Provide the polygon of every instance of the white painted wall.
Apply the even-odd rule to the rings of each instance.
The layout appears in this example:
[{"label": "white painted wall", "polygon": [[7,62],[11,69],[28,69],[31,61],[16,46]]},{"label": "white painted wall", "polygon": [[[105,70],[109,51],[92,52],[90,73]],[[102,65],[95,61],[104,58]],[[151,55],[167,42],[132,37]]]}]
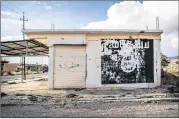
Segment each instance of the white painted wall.
[{"label": "white painted wall", "polygon": [[156,62],[157,60],[156,64],[157,63],[156,65],[157,69],[156,74],[157,72],[157,78],[156,76],[157,80],[156,78],[157,81],[156,86],[159,86],[161,83],[161,43],[160,45],[161,41],[159,38],[159,40],[155,40],[156,44],[157,52],[156,50],[157,57]]},{"label": "white painted wall", "polygon": [[55,48],[53,47],[49,47],[49,63],[48,76],[48,85],[49,89],[53,89],[53,84],[54,76],[53,78],[54,74],[54,56]]},{"label": "white painted wall", "polygon": [[47,41],[47,46],[53,46],[55,44],[85,44],[85,34],[60,34],[60,35],[53,37],[49,37]]},{"label": "white painted wall", "polygon": [[149,83],[149,86],[150,88],[159,86],[161,83],[161,57],[160,52],[161,54],[160,41],[162,40],[158,39],[155,39],[153,43],[155,44],[153,44],[154,50],[154,55],[153,53],[154,57],[154,83]]},{"label": "white painted wall", "polygon": [[87,48],[86,46],[87,58],[87,72],[86,87],[89,88],[96,87],[100,87],[101,85],[101,41],[88,41]]}]

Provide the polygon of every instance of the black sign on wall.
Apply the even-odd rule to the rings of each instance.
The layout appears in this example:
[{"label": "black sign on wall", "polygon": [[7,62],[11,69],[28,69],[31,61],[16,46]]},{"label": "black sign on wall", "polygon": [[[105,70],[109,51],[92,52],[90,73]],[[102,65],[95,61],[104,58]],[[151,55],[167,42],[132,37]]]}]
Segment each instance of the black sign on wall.
[{"label": "black sign on wall", "polygon": [[154,77],[153,56],[153,40],[145,39],[102,39],[101,42],[101,76],[102,84],[116,84],[137,83],[153,83],[154,81]]}]

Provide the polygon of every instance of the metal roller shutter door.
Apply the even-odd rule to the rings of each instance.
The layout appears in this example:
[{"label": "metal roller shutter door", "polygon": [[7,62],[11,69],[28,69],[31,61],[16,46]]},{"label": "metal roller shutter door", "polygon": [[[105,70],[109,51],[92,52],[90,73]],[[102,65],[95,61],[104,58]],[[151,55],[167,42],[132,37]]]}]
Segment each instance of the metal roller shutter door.
[{"label": "metal roller shutter door", "polygon": [[58,45],[56,46],[55,47],[55,52],[54,69],[54,88],[85,88],[86,69],[86,59],[85,46],[81,46],[65,45]]}]

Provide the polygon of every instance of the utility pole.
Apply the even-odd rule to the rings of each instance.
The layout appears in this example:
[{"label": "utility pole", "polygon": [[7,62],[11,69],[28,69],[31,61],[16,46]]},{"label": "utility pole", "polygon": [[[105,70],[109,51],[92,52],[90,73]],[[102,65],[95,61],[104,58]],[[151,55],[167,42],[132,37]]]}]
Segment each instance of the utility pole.
[{"label": "utility pole", "polygon": [[[23,69],[24,70],[23,73],[21,81],[22,83],[24,78],[24,81],[26,79],[25,68],[25,57],[26,56],[22,57],[22,61]],[[23,18],[20,18],[20,19],[23,23],[22,30],[25,30],[25,21],[28,21],[28,19],[25,19],[25,16],[23,11]],[[26,34],[22,33],[23,37],[23,40],[25,40],[25,35]],[[26,45],[27,45],[27,44],[26,43]]]},{"label": "utility pole", "polygon": [[146,26],[146,30],[148,30],[148,26]]},{"label": "utility pole", "polygon": [[51,24],[51,29],[54,30],[55,28],[55,24]]}]

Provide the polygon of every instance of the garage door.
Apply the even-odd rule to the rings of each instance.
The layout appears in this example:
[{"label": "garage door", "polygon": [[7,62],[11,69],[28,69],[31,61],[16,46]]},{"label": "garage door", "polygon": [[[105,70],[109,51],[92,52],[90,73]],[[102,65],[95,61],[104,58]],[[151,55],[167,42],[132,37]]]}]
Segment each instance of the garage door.
[{"label": "garage door", "polygon": [[86,69],[86,59],[85,46],[81,46],[63,45],[58,45],[56,46],[55,47],[55,52],[54,75],[54,88],[85,88]]}]

